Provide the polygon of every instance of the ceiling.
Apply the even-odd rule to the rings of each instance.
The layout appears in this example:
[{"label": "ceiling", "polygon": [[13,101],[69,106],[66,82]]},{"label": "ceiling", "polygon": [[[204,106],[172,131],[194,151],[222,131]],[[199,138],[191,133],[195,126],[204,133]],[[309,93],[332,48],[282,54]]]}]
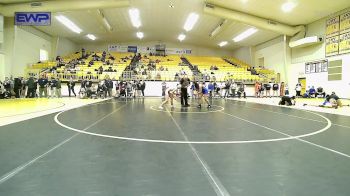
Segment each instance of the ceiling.
[{"label": "ceiling", "polygon": [[[157,41],[166,42],[179,42],[176,37],[181,33],[185,33],[187,36],[183,43],[188,44],[215,48],[219,48],[218,43],[222,41],[229,41],[228,45],[223,48],[228,49],[234,49],[243,46],[250,46],[260,44],[280,35],[274,32],[260,29],[257,33],[242,42],[234,43],[231,39],[246,29],[250,26],[233,21],[230,21],[216,37],[210,39],[209,35],[218,25],[222,19],[214,16],[208,15],[203,13],[204,0],[130,0],[131,7],[139,9],[142,25],[138,30],[132,26],[128,14],[128,8],[119,8],[103,9],[104,13],[114,30],[111,32],[107,32],[98,18],[97,10],[68,11],[60,14],[64,15],[70,19],[80,27],[84,32],[76,35],[53,18],[51,27],[39,27],[37,28],[51,35],[66,37],[77,43],[86,43],[109,42],[113,43],[128,42],[134,42],[139,40],[136,36],[136,32],[140,31],[144,32],[143,42]],[[207,0],[207,2],[228,8],[292,25],[307,24],[327,16],[350,6],[350,0],[338,0],[334,1],[326,0],[295,0],[297,7],[291,12],[287,14],[281,11],[281,5],[288,0]],[[199,20],[191,32],[186,32],[182,29],[187,17],[191,12],[195,12],[199,14]],[[2,4],[25,2],[33,2],[29,0],[0,0]],[[88,40],[84,35],[89,33],[96,35],[97,40],[93,41]],[[174,5],[174,9],[169,7],[170,1]]]}]

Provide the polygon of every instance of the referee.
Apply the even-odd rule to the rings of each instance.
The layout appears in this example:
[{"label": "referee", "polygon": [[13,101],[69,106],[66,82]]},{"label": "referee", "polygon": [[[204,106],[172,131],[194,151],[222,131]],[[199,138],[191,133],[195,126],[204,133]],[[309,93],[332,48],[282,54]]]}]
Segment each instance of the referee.
[{"label": "referee", "polygon": [[184,107],[189,107],[190,105],[188,103],[188,94],[187,89],[190,84],[190,80],[187,76],[186,74],[185,74],[180,81],[181,87],[181,105]]}]

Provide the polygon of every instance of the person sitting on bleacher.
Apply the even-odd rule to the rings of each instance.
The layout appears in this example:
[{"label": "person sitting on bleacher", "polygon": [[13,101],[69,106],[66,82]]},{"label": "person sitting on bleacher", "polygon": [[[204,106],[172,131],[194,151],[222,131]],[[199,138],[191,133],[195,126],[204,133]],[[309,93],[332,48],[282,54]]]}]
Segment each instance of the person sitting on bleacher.
[{"label": "person sitting on bleacher", "polygon": [[318,87],[317,89],[316,96],[317,98],[320,94],[324,99],[326,95],[327,94],[323,91],[325,90],[321,87]]}]

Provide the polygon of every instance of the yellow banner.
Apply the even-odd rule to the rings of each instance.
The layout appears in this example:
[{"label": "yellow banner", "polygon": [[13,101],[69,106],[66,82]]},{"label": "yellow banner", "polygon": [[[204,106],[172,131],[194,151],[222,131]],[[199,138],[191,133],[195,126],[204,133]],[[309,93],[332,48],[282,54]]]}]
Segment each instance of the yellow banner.
[{"label": "yellow banner", "polygon": [[339,54],[343,54],[348,53],[350,52],[350,31],[349,33],[343,34],[340,35],[339,40]]},{"label": "yellow banner", "polygon": [[341,15],[340,16],[340,34],[342,34],[350,32],[350,11],[348,11],[348,12]]},{"label": "yellow banner", "polygon": [[339,22],[340,24],[340,17],[338,16],[334,17],[333,17],[327,20],[326,25],[326,36],[328,37],[332,37],[336,35],[339,35],[340,26]]},{"label": "yellow banner", "polygon": [[336,36],[328,38],[326,40],[326,54],[327,58],[329,56],[333,56],[338,54],[339,50],[339,36]]}]

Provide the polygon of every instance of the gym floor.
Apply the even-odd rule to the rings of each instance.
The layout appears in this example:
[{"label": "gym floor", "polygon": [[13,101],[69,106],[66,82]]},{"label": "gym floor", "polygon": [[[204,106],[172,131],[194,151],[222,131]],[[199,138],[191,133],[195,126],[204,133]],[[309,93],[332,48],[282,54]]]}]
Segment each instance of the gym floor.
[{"label": "gym floor", "polygon": [[350,195],[350,117],[240,101],[216,99],[212,100],[212,108],[197,109],[193,100],[190,108],[181,108],[177,101],[173,110],[168,106],[163,110],[157,109],[162,100],[154,98],[141,98],[136,100],[112,99],[30,119],[0,127],[0,195],[23,195],[27,196],[48,195],[52,196],[71,195],[151,196],[166,195],[194,196],[217,195],[279,196],[286,195],[311,196]]}]

